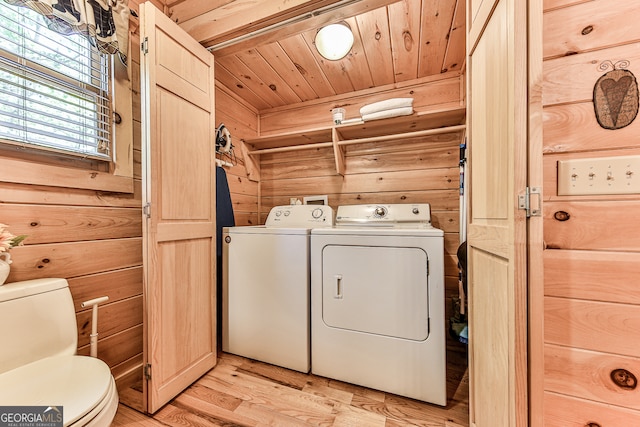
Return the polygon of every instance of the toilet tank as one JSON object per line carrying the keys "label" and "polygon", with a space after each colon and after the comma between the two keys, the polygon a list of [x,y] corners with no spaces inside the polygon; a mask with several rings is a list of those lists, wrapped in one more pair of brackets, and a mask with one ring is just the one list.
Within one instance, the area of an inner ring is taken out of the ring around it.
{"label": "toilet tank", "polygon": [[0,286],[0,341],[2,349],[0,353],[0,373],[43,358],[56,355],[75,354],[77,346],[77,328],[74,305],[66,279],[48,278],[11,283]]}

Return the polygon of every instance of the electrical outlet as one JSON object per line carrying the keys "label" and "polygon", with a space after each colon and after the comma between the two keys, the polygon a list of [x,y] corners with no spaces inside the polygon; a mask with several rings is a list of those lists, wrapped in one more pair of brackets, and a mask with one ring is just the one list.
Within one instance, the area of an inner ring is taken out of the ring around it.
{"label": "electrical outlet", "polygon": [[616,157],[579,159],[558,161],[558,195],[598,195],[621,194],[635,194],[640,193],[640,156],[620,156]]}

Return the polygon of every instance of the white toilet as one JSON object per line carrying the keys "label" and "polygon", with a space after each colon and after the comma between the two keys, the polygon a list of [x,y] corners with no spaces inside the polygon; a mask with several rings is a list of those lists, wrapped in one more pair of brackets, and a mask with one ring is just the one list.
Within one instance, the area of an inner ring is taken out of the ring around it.
{"label": "white toilet", "polygon": [[62,407],[64,426],[110,426],[118,407],[118,395],[114,379],[108,366],[100,359],[76,355],[77,341],[77,327],[73,301],[66,280],[52,278],[10,283],[0,287],[0,369],[0,401],[3,406],[43,406]]}

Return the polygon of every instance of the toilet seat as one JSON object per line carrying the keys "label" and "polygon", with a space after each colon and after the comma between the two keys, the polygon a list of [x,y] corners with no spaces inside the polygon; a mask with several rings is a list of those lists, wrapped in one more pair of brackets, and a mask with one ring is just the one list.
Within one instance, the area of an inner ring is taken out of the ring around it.
{"label": "toilet seat", "polygon": [[65,355],[42,359],[0,374],[0,401],[5,405],[19,405],[62,406],[64,426],[109,426],[117,409],[118,399],[115,382],[108,366],[102,360],[85,356]]}

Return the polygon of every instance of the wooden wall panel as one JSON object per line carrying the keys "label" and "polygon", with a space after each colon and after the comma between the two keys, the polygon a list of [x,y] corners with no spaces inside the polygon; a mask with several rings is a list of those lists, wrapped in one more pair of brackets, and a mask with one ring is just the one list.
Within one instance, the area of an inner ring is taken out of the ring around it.
{"label": "wooden wall panel", "polygon": [[107,295],[110,301],[114,302],[142,295],[143,283],[142,266],[135,266],[130,268],[98,273],[93,275],[87,275],[68,279],[70,289],[76,305],[76,311],[83,310],[80,306],[81,302]]}
{"label": "wooden wall panel", "polygon": [[243,213],[258,213],[258,205],[257,194],[253,195],[249,195],[240,193],[234,193],[232,199],[233,208],[236,215]]}
{"label": "wooden wall panel", "polygon": [[19,281],[45,277],[73,277],[97,273],[114,269],[128,268],[142,264],[142,238],[130,238],[128,239],[117,239],[29,245],[12,249],[12,261],[11,272],[8,281]]}
{"label": "wooden wall panel", "polygon": [[29,244],[68,242],[83,240],[97,240],[113,238],[139,237],[141,234],[142,220],[139,210],[135,208],[117,208],[39,205],[17,204],[0,204],[3,221],[12,224],[12,233],[29,235]]}
{"label": "wooden wall panel", "polygon": [[458,167],[449,169],[423,170],[418,173],[414,171],[405,171],[383,172],[354,175],[347,174],[344,178],[338,175],[302,178],[284,180],[264,181],[261,184],[262,197],[283,196],[294,196],[302,194],[310,195],[332,193],[374,193],[392,191],[433,190],[456,187],[458,183],[459,175]]}
{"label": "wooden wall panel", "polygon": [[246,213],[248,212],[234,212],[234,216],[235,222],[237,226],[247,226],[260,225],[261,223],[260,218],[258,212]]}
{"label": "wooden wall panel", "polygon": [[[637,2],[623,1],[617,2],[614,8],[610,2],[604,1],[593,1],[577,7],[560,9],[546,13],[544,21],[544,39],[543,54],[545,58],[559,57],[619,44],[623,41],[640,40],[640,28],[637,24],[638,8]],[[615,61],[614,58],[606,58]]]}
{"label": "wooden wall panel", "polygon": [[634,356],[640,355],[640,341],[630,339],[640,328],[640,306],[636,305],[551,297],[547,296],[545,300],[545,342],[570,347]]}
{"label": "wooden wall panel", "polygon": [[640,305],[640,292],[637,292],[637,281],[628,279],[637,274],[640,263],[640,252],[632,252],[581,250],[546,250],[544,254],[544,271],[545,293],[548,296],[597,301],[607,301]]}
{"label": "wooden wall panel", "polygon": [[[640,41],[632,44],[611,47],[593,51],[579,52],[573,55],[548,60],[544,62],[543,95],[543,102],[545,106],[556,104],[572,102],[587,102],[593,100],[593,89],[596,82],[606,71],[599,70],[599,66],[606,61],[610,61],[614,64],[623,59],[630,62],[629,70],[633,72],[636,76],[640,74]],[[631,0],[623,0],[626,2]]]}
{"label": "wooden wall panel", "polygon": [[141,182],[138,180],[134,180],[134,193],[96,192],[76,189],[18,184],[8,183],[0,181],[0,201],[8,203],[20,203],[42,205],[89,206],[108,207],[124,207],[139,208],[141,201]]}
{"label": "wooden wall panel", "polygon": [[625,426],[640,425],[640,411],[631,410],[620,407],[594,402],[589,400],[571,397],[556,393],[547,392],[544,397],[545,415],[545,427],[582,427],[590,425],[611,426]]}
{"label": "wooden wall panel", "polygon": [[225,125],[232,137],[234,156],[217,155],[221,160],[233,163],[233,167],[224,167],[227,177],[234,213],[235,225],[258,225],[258,183],[249,180],[245,161],[242,155],[243,139],[253,138],[257,136],[258,122],[258,113],[238,98],[221,83],[217,81],[216,88],[216,123]]}
{"label": "wooden wall panel", "polygon": [[[112,335],[141,324],[142,323],[143,303],[143,298],[141,294],[127,299],[121,300],[108,305],[100,309],[99,317],[98,334],[106,336]],[[90,335],[92,331],[91,323],[92,309],[85,309],[77,314],[77,321],[79,326],[78,337],[78,346],[81,347],[90,343]]]}
{"label": "wooden wall panel", "polygon": [[565,104],[550,106],[544,109],[544,153],[552,153],[583,152],[597,150],[637,147],[637,128],[633,126],[628,126],[613,132],[598,125],[595,116],[593,102],[588,102]]}
{"label": "wooden wall panel", "polygon": [[[611,378],[611,372],[616,369],[624,369],[637,374],[640,370],[640,358],[619,356],[547,344],[545,352],[545,383],[549,390],[571,396],[579,397],[599,402],[635,409],[640,409],[640,388],[630,389],[624,389],[615,385]],[[621,426],[630,426],[633,424],[622,424]],[[603,412],[609,412],[603,408]]]}
{"label": "wooden wall panel", "polygon": [[[625,221],[625,219],[635,218],[640,210],[640,201],[607,201],[589,202],[585,201],[561,202],[546,202],[544,212],[544,237],[547,248],[554,249],[574,249],[597,250],[630,251],[640,251],[640,225],[635,221]],[[568,220],[559,220],[554,217],[557,212],[565,212],[570,215]]]}
{"label": "wooden wall panel", "polygon": [[554,9],[575,5],[581,3],[589,2],[594,0],[543,0],[543,7],[544,11],[550,11]]}
{"label": "wooden wall panel", "polygon": [[[348,162],[348,174],[362,174],[389,171],[446,168],[458,162],[460,137],[455,138],[448,135],[418,138],[404,141],[350,145],[346,147],[345,154],[347,159],[354,159]],[[298,161],[301,157],[301,153],[284,153],[280,156],[265,158],[261,163],[261,179],[266,181],[276,178],[282,179],[306,176],[311,176],[318,171],[332,170],[335,166],[332,148],[322,148],[309,154],[303,153],[304,164]],[[409,146],[411,150],[404,150],[402,146]],[[313,161],[313,167],[310,167],[309,161]]]}
{"label": "wooden wall panel", "polygon": [[[98,357],[105,361],[110,366],[116,366],[128,360],[127,355],[133,354],[138,355],[142,354],[143,346],[143,327],[141,323],[140,325],[134,327],[105,338],[100,339],[98,350]],[[78,354],[85,355],[89,355],[90,350],[88,345],[78,348]],[[128,403],[121,400],[121,403]]]}
{"label": "wooden wall panel", "polygon": [[414,97],[413,109],[417,112],[430,112],[454,106],[460,106],[462,98],[460,80],[460,74],[456,72],[449,72],[430,78],[409,81],[405,83],[386,86],[354,92],[346,96],[336,96],[313,101],[305,102],[289,106],[260,111],[260,136],[265,136],[282,133],[286,131],[300,131],[330,126],[332,122],[331,109],[338,107],[346,109],[345,119],[360,117],[359,110],[363,105],[395,97]]}
{"label": "wooden wall panel", "polygon": [[[544,5],[544,74],[543,78],[544,156],[544,280],[545,380],[544,419],[540,419],[539,426],[608,425],[631,425],[639,413],[637,390],[622,390],[612,383],[610,375],[613,369],[623,368],[640,378],[640,349],[630,337],[640,327],[636,321],[640,315],[640,294],[636,280],[640,249],[639,231],[635,219],[640,207],[637,194],[558,196],[557,163],[561,160],[597,158],[640,154],[637,142],[640,126],[638,119],[625,128],[615,130],[603,129],[597,122],[592,100],[595,82],[608,70],[599,69],[600,64],[629,60],[628,70],[640,76],[639,37],[637,25],[628,23],[637,13],[637,2],[633,0],[614,2],[579,0],[545,0]],[[569,213],[568,221],[559,221],[554,214],[561,211]]]}
{"label": "wooden wall panel", "polygon": [[[434,211],[445,211],[450,210],[459,211],[459,189],[451,190],[399,191],[401,192],[387,192],[377,193],[376,197],[376,201],[383,204],[400,203],[422,203],[428,199],[431,206]],[[363,201],[368,195],[364,192],[351,194],[333,193],[327,194],[331,205],[334,206],[366,203]],[[261,212],[266,213],[273,207],[276,206],[289,204],[289,197],[285,196],[274,196],[276,197],[263,198]]]}
{"label": "wooden wall panel", "polygon": [[0,168],[0,181],[4,182],[74,188],[125,193],[131,193],[133,189],[133,182],[130,178],[114,175],[108,172],[102,172],[91,169],[79,169],[30,161],[25,161],[19,158],[3,157],[2,168]]}

